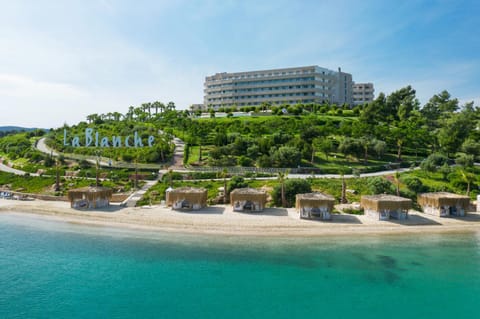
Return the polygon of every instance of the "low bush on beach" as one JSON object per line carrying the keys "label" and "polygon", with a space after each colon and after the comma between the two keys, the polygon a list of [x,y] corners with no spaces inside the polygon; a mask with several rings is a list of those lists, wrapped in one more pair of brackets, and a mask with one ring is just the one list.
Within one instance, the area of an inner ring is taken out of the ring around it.
{"label": "low bush on beach", "polygon": [[0,183],[1,187],[5,187],[7,185],[11,190],[16,191],[21,191],[27,193],[44,193],[47,188],[51,186],[55,183],[54,177],[33,177],[28,175],[22,176],[15,175],[10,173],[0,172]]}
{"label": "low bush on beach", "polygon": [[[306,180],[296,179],[287,179],[285,182],[285,198],[287,203],[287,207],[292,207],[295,203],[295,196],[298,194],[307,193],[311,193],[311,187],[310,183]],[[272,198],[274,205],[278,206],[282,206],[281,191],[281,185],[277,184],[274,188],[272,194]]]}
{"label": "low bush on beach", "polygon": [[343,213],[347,214],[358,215],[364,215],[364,210],[362,209],[346,208],[344,210],[343,208]]}

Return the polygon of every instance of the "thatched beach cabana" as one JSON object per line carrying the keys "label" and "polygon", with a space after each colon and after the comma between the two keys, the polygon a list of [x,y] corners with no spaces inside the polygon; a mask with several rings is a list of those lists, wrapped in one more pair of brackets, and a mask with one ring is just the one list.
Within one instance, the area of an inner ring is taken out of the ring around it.
{"label": "thatched beach cabana", "polygon": [[393,218],[403,220],[408,218],[408,211],[412,206],[412,200],[407,198],[391,195],[379,194],[381,195],[367,195],[361,197],[361,208],[362,206],[366,215],[379,220],[387,220]]}
{"label": "thatched beach cabana", "polygon": [[247,210],[252,211],[262,211],[264,208],[266,203],[267,195],[265,191],[263,191],[251,188],[241,188],[235,189],[230,193],[230,201],[233,207],[233,211],[243,211]]}
{"label": "thatched beach cabana", "polygon": [[96,208],[108,207],[112,196],[112,188],[90,186],[92,187],[86,187],[75,189],[68,191],[68,198],[71,204],[71,208],[83,209]]}
{"label": "thatched beach cabana", "polygon": [[207,201],[207,190],[204,188],[182,187],[183,188],[173,189],[169,190],[166,194],[166,198],[167,206],[171,206],[173,210],[174,209],[186,209],[197,210],[206,207]]}
{"label": "thatched beach cabana", "polygon": [[417,198],[417,202],[422,208],[424,213],[432,215],[441,217],[456,216],[465,216],[470,204],[470,199],[468,196],[458,195],[453,193],[445,192],[437,192],[435,193],[427,193],[419,194]]}
{"label": "thatched beach cabana", "polygon": [[311,219],[316,218],[324,220],[328,220],[331,219],[331,213],[332,213],[335,200],[334,197],[329,195],[318,192],[313,193],[299,194],[296,195],[296,211],[300,214],[300,218],[307,218]]}

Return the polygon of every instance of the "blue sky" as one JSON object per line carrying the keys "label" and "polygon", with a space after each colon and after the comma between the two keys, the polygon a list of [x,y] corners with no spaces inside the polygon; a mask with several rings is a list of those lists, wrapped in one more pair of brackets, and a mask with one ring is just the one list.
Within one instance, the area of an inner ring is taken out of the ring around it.
{"label": "blue sky", "polygon": [[480,1],[369,1],[282,1],[230,1],[226,0],[194,1],[152,1],[74,0],[44,1],[0,0],[0,125],[51,127],[77,123],[91,113],[126,112],[129,106],[157,100],[165,102],[174,101],[180,110],[203,101],[203,83],[205,76],[220,72],[229,72],[308,65],[317,65],[335,70],[339,67],[352,75],[355,82],[373,82],[377,92],[389,93],[409,84],[416,88],[418,97],[423,104],[433,95],[445,89],[463,102],[474,100],[480,106],[480,43],[478,17],[480,13]]}

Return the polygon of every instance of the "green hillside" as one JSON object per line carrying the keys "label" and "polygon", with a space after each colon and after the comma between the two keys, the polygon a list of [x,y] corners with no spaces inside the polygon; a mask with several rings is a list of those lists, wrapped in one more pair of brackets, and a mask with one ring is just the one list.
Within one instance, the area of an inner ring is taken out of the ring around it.
{"label": "green hillside", "polygon": [[[29,172],[52,169],[52,158],[31,148],[41,136],[47,137],[47,144],[65,157],[76,162],[63,168],[68,171],[72,166],[80,171],[93,170],[84,159],[99,157],[120,163],[127,163],[127,170],[147,162],[154,170],[171,166],[174,149],[173,136],[185,141],[183,164],[193,171],[227,171],[228,175],[262,176],[276,176],[278,171],[315,175],[322,174],[360,174],[404,167],[422,167],[419,172],[407,173],[371,183],[380,183],[376,191],[392,192],[399,188],[406,196],[413,197],[418,191],[443,189],[477,194],[478,171],[473,164],[480,158],[480,109],[471,103],[461,105],[445,91],[434,96],[422,107],[417,99],[415,90],[409,86],[385,96],[382,92],[373,102],[351,109],[347,106],[307,104],[272,106],[267,110],[263,107],[250,107],[237,110],[241,116],[234,116],[233,108],[225,108],[223,113],[210,110],[205,114],[176,110],[172,101],[166,105],[160,102],[146,103],[136,107],[130,107],[126,113],[92,114],[76,125],[61,127],[47,132],[35,131],[7,136],[0,139],[0,155]],[[95,147],[95,141],[87,148],[85,136],[89,129],[92,138],[98,133],[98,143],[105,137],[104,147]],[[141,139],[145,145],[150,138],[154,143],[149,147],[132,147],[133,139]],[[123,141],[120,147],[113,147],[113,136],[118,136]],[[79,136],[77,148],[72,143],[75,136]],[[388,182],[394,186],[381,184]],[[181,179],[195,178],[185,176]]]}

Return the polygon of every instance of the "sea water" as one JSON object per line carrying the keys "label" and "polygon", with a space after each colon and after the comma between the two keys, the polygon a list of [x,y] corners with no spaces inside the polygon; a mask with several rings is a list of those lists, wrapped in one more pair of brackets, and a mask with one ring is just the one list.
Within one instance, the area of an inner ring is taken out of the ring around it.
{"label": "sea water", "polygon": [[444,234],[407,236],[315,237],[302,239],[180,235],[168,233],[131,231],[104,227],[89,227],[12,214],[0,214],[0,318],[405,318],[480,318],[480,235],[476,233],[458,235]]}

